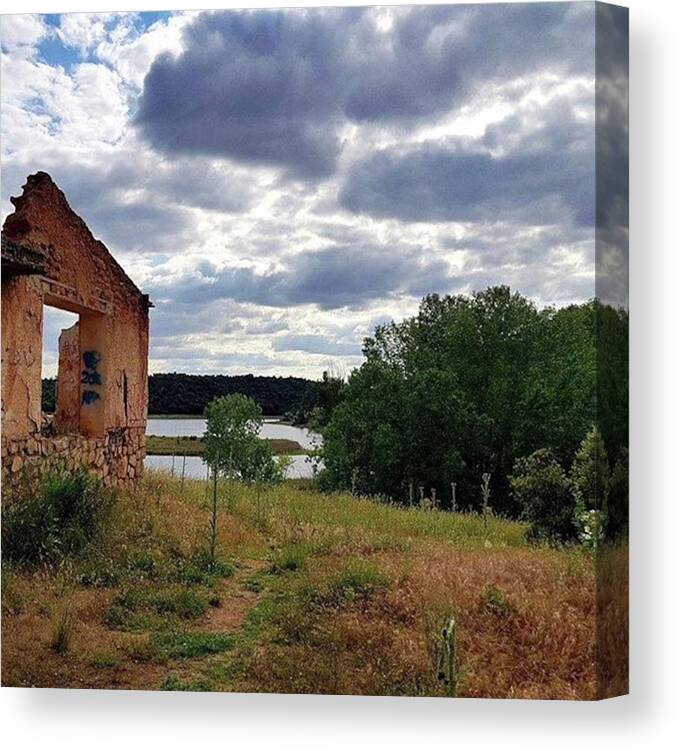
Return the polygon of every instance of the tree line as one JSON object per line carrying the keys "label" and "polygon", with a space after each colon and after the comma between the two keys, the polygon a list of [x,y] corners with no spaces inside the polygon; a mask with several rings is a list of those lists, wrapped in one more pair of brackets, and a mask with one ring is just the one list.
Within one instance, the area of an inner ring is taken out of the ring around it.
{"label": "tree line", "polygon": [[524,517],[525,509],[512,477],[524,474],[525,464],[516,463],[541,450],[566,473],[571,472],[576,458],[592,429],[598,431],[610,467],[625,459],[628,442],[628,313],[593,300],[583,304],[538,309],[533,302],[502,285],[468,296],[429,295],[422,300],[417,316],[379,326],[363,343],[364,363],[352,373],[341,390],[341,398],[322,428],[323,436],[321,483],[328,489],[351,488],[366,494],[379,494],[408,503],[412,485],[423,488],[428,498],[433,490],[442,508],[451,507],[454,493],[457,507],[479,510],[482,503],[480,485],[483,474],[490,473],[492,510],[511,517]]}
{"label": "tree line", "polygon": [[[196,375],[180,373],[164,373],[149,375],[149,414],[203,414],[208,404],[215,398],[236,393],[244,394],[257,402],[265,416],[281,415],[297,411],[312,381],[296,377],[256,376],[250,374],[233,376],[223,375]],[[55,378],[43,379],[43,411],[53,412],[55,408]]]}

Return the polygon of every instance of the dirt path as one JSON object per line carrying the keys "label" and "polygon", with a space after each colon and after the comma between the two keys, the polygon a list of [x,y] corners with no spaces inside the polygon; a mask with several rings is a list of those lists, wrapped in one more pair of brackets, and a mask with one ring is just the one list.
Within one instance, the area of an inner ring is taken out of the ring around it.
{"label": "dirt path", "polygon": [[[109,591],[86,589],[72,595],[72,608],[77,617],[68,653],[57,654],[50,645],[53,632],[53,619],[47,613],[3,614],[2,664],[2,683],[6,686],[37,686],[42,687],[132,689],[142,690],[159,689],[168,676],[172,675],[189,684],[200,678],[205,666],[222,655],[171,660],[160,664],[148,651],[149,632],[123,632],[110,629],[101,621],[113,594]],[[201,620],[186,628],[197,634],[237,634],[244,625],[248,613],[264,595],[246,587],[248,579],[267,566],[262,560],[246,559],[238,562],[234,575],[224,580],[218,590],[219,605],[211,608]]]}
{"label": "dirt path", "polygon": [[242,628],[248,613],[262,597],[262,593],[253,591],[245,587],[247,580],[253,575],[267,566],[262,560],[240,560],[233,576],[225,580],[219,592],[221,602],[220,606],[211,609],[206,619],[194,629],[199,632],[216,633],[233,633]]}

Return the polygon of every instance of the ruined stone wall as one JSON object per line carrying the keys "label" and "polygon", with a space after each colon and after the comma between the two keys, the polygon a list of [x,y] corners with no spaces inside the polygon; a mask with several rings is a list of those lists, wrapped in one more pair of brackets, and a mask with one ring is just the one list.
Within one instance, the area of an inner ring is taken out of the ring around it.
{"label": "ruined stone wall", "polygon": [[53,293],[73,302],[79,308],[105,312],[115,309],[136,311],[140,325],[148,319],[147,297],[140,292],[102,242],[94,237],[85,223],[71,208],[63,193],[46,173],[39,172],[28,177],[21,197],[10,198],[16,210],[6,218],[2,232],[5,237],[27,248],[45,252],[44,278],[54,283]]}
{"label": "ruined stone wall", "polygon": [[126,428],[108,431],[104,438],[90,438],[77,434],[47,436],[39,434],[18,438],[2,438],[2,467],[11,475],[15,475],[31,464],[47,469],[51,466],[73,469],[79,466],[85,466],[108,485],[122,487],[134,480],[141,475],[145,453],[145,428]]}
{"label": "ruined stone wall", "polygon": [[[2,465],[10,474],[20,470],[25,463],[65,461],[68,465],[85,464],[111,484],[121,484],[140,475],[144,456],[148,395],[147,375],[149,298],[140,292],[102,243],[94,238],[82,219],[73,212],[63,194],[45,172],[29,176],[21,197],[12,199],[16,211],[7,217],[3,229],[2,337]],[[41,409],[41,373],[43,304],[78,313],[79,324],[62,332],[60,339],[56,413],[53,422],[43,425]]]}
{"label": "ruined stone wall", "polygon": [[6,280],[3,275],[2,285],[2,439],[26,435],[39,431],[41,424],[41,364],[43,311],[39,282],[32,276],[17,276]]}

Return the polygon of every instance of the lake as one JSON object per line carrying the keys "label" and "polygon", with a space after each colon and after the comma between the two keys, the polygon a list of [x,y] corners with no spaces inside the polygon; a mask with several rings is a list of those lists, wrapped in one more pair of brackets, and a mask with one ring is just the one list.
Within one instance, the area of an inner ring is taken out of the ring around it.
{"label": "lake", "polygon": [[[149,417],[146,430],[147,435],[170,436],[200,436],[204,433],[206,420],[200,417]],[[264,420],[260,434],[264,438],[286,439],[296,441],[305,449],[313,449],[320,436],[304,428],[280,423],[274,420]],[[311,478],[313,474],[311,465],[304,454],[299,456],[290,456],[292,463],[286,475],[290,478]],[[186,460],[186,476],[192,478],[206,478],[206,466],[200,457],[190,455]],[[172,456],[146,456],[145,466],[157,469],[171,470]],[[183,459],[178,456],[175,460],[175,474],[180,474]]]}

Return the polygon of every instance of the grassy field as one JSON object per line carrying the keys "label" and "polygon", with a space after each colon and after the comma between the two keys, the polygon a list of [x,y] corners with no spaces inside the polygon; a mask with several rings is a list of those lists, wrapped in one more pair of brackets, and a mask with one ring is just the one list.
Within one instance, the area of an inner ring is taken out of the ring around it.
{"label": "grassy field", "polygon": [[[151,435],[146,437],[146,451],[148,455],[172,455],[203,456],[203,439],[195,436],[161,436]],[[308,453],[297,441],[285,439],[272,438],[266,439],[275,455],[304,455]]]}
{"label": "grassy field", "polygon": [[[208,488],[204,482],[187,481],[184,488],[165,474],[148,472],[135,492],[121,494],[101,534],[81,556],[48,570],[3,566],[2,605],[2,685],[31,686],[445,696],[451,692],[438,670],[442,626],[453,616],[457,625],[458,696],[587,699],[595,697],[595,566],[590,554],[580,549],[557,550],[525,546],[523,525],[491,517],[486,527],[478,516],[401,508],[346,494],[320,495],[304,479],[264,491],[224,482],[219,488],[218,566],[212,567],[206,557],[209,535]],[[627,583],[616,580],[611,588],[618,594]]]}

